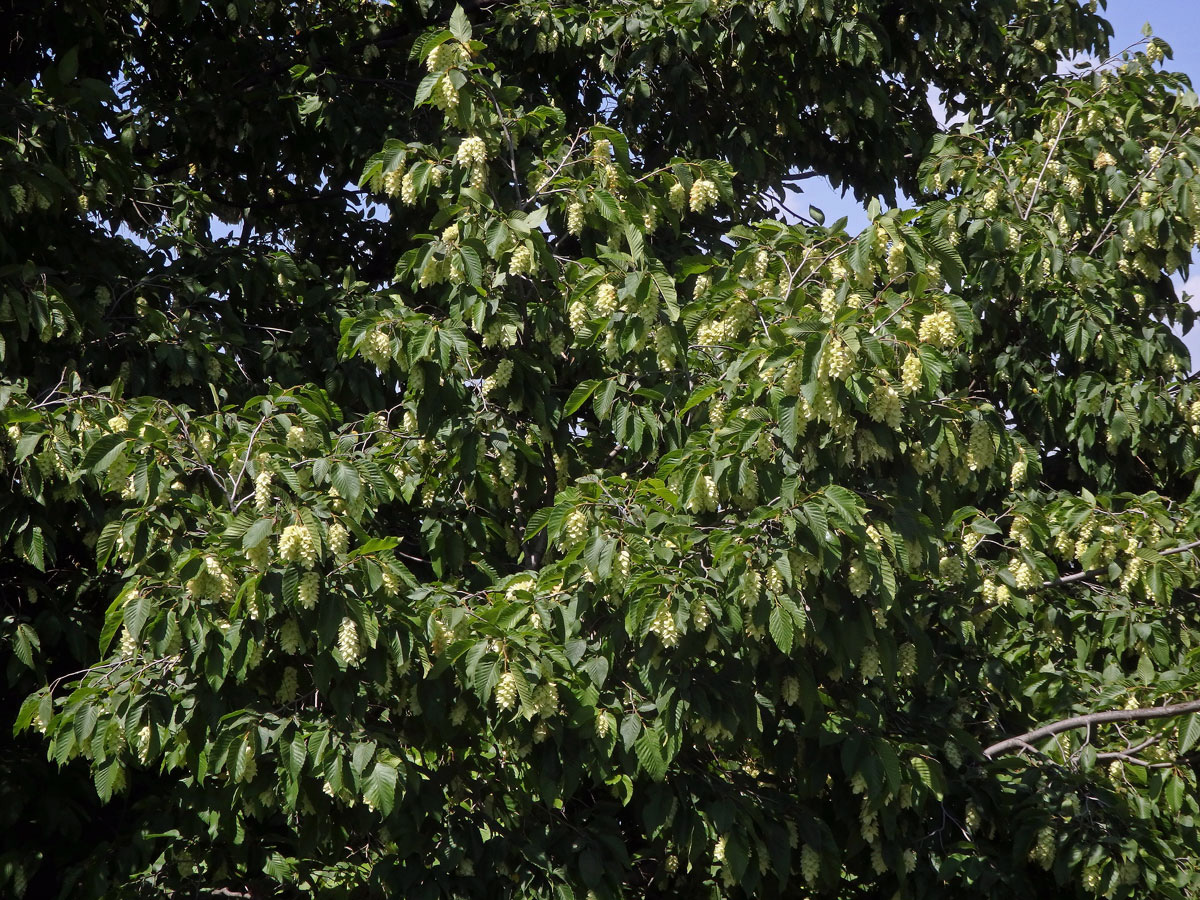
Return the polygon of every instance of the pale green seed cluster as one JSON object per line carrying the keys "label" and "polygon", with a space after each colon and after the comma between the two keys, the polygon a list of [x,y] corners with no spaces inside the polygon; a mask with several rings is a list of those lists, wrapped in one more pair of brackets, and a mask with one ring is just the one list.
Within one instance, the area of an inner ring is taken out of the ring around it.
{"label": "pale green seed cluster", "polygon": [[588,529],[587,517],[582,509],[574,509],[565,517],[563,528],[563,538],[564,546],[570,547],[579,544],[587,537]]}
{"label": "pale green seed cluster", "polygon": [[804,845],[801,851],[801,872],[805,882],[811,885],[816,883],[820,874],[821,863],[819,853],[809,845]]}
{"label": "pale green seed cluster", "polygon": [[576,236],[581,235],[585,225],[585,210],[584,206],[581,202],[575,201],[568,206],[567,215],[567,230],[569,234]]}
{"label": "pale green seed cluster", "polygon": [[607,282],[602,282],[597,289],[594,308],[597,315],[604,317],[608,317],[614,314],[618,308],[617,290],[615,286]]}
{"label": "pale green seed cluster", "polygon": [[280,683],[276,693],[276,701],[280,703],[290,703],[295,701],[298,689],[298,673],[296,668],[291,666],[286,666],[282,675]]}
{"label": "pale green seed cluster", "polygon": [[337,649],[347,666],[355,666],[361,657],[361,650],[359,644],[359,638],[357,626],[354,620],[349,617],[344,617],[339,628],[337,643]]}
{"label": "pale green seed cluster", "polygon": [[822,356],[821,363],[822,374],[830,381],[842,381],[855,370],[855,360],[847,345],[839,339],[829,341]]}
{"label": "pale green seed cluster", "polygon": [[923,377],[923,364],[918,354],[912,353],[903,361],[901,372],[901,382],[905,391],[910,394],[918,393],[922,389]]}
{"label": "pale green seed cluster", "polygon": [[678,643],[679,635],[672,612],[668,604],[663,604],[657,612],[649,627],[650,631],[657,634],[664,647],[673,647]]}
{"label": "pale green seed cluster", "polygon": [[693,182],[689,197],[689,205],[692,212],[701,212],[717,203],[719,196],[715,183],[707,179],[699,179]]}
{"label": "pale green seed cluster", "polygon": [[495,700],[499,709],[508,710],[514,707],[518,696],[518,691],[515,676],[510,672],[505,672],[500,677],[495,688]]}
{"label": "pale green seed cluster", "polygon": [[298,602],[302,608],[310,610],[315,608],[319,593],[319,576],[314,572],[308,572],[301,577],[298,587]]}
{"label": "pale green seed cluster", "polygon": [[995,448],[991,431],[987,423],[981,420],[973,423],[969,436],[966,461],[968,468],[972,471],[980,471],[986,469],[992,465],[995,455]]}
{"label": "pale green seed cluster", "polygon": [[299,653],[303,648],[303,643],[298,622],[294,618],[289,618],[281,625],[279,636],[280,646],[284,653],[291,655]]}
{"label": "pale green seed cluster", "polygon": [[1053,864],[1056,852],[1053,829],[1048,825],[1039,830],[1036,841],[1029,854],[1029,859],[1038,864],[1044,869],[1049,870]]}
{"label": "pale green seed cluster", "polygon": [[668,192],[668,199],[670,204],[676,211],[681,213],[685,210],[688,200],[688,194],[686,190],[680,182],[676,181],[671,186]]}
{"label": "pale green seed cluster", "polygon": [[870,679],[878,677],[880,673],[880,660],[878,650],[876,646],[872,644],[868,644],[863,650],[860,659],[859,669],[861,676],[865,679]]}
{"label": "pale green seed cluster", "polygon": [[279,539],[279,557],[288,562],[299,562],[306,568],[314,568],[317,558],[317,548],[316,541],[307,527],[301,524],[293,524],[285,527]]}
{"label": "pale green seed cluster", "polygon": [[376,328],[371,330],[366,336],[361,346],[361,355],[381,371],[386,370],[391,360],[391,340],[388,334],[381,328]]}
{"label": "pale green seed cluster", "polygon": [[924,316],[918,328],[918,340],[943,348],[953,347],[958,341],[958,331],[953,317],[948,311],[942,310]]}
{"label": "pale green seed cluster", "polygon": [[902,418],[902,409],[900,397],[895,388],[887,384],[879,384],[873,392],[868,401],[868,413],[871,419],[877,422],[883,422],[893,430],[899,430]]}
{"label": "pale green seed cluster", "polygon": [[261,470],[254,478],[254,507],[260,512],[267,512],[270,508],[272,500],[271,488],[274,474],[269,470]]}
{"label": "pale green seed cluster", "polygon": [[917,670],[917,651],[915,646],[912,642],[907,642],[898,648],[897,657],[897,670],[900,676],[905,677],[910,677],[916,674]]}
{"label": "pale green seed cluster", "polygon": [[339,523],[335,523],[329,527],[328,536],[328,542],[331,553],[339,556],[346,553],[349,545],[349,533],[347,529]]}
{"label": "pale green seed cluster", "polygon": [[719,494],[716,482],[711,475],[703,474],[696,479],[694,495],[689,499],[689,508],[695,512],[715,512],[719,504]]}
{"label": "pale green seed cluster", "polygon": [[532,274],[535,270],[535,261],[532,252],[526,244],[520,244],[515,248],[510,256],[508,270],[509,274],[516,276],[527,274]]}
{"label": "pale green seed cluster", "polygon": [[482,387],[484,392],[488,394],[501,390],[509,384],[513,371],[513,361],[508,358],[501,359],[492,375],[486,377],[483,381]]}
{"label": "pale green seed cluster", "polygon": [[855,597],[861,597],[866,594],[870,586],[870,575],[865,565],[861,559],[856,557],[850,561],[847,579],[847,587]]}

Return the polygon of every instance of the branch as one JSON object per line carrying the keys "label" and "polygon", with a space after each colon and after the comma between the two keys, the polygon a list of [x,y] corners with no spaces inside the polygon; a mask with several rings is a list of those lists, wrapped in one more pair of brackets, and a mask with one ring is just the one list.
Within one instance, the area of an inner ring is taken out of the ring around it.
{"label": "branch", "polygon": [[1183,703],[1160,707],[1112,710],[1081,715],[1058,721],[991,745],[982,752],[989,759],[1018,747],[1026,747],[1032,742],[1081,727],[1114,722],[1139,721],[1174,717],[1200,711],[1200,699]]}
{"label": "branch", "polygon": [[[1036,590],[1040,590],[1085,580],[1097,575],[1107,573],[1107,567],[1102,567],[1071,574],[1044,581]],[[1160,551],[1159,556],[1169,556],[1189,551],[1200,546],[1200,540]]]}

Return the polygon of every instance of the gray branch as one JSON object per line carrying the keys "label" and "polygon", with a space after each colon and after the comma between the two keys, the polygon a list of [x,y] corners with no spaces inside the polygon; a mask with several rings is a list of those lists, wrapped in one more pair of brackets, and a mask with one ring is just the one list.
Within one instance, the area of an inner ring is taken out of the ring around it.
{"label": "gray branch", "polygon": [[1016,748],[1028,748],[1032,742],[1078,728],[1113,722],[1140,721],[1181,716],[1200,711],[1200,699],[1168,706],[1147,708],[1111,710],[1080,715],[1049,724],[1017,736],[1005,739],[986,748],[982,753],[989,759]]}

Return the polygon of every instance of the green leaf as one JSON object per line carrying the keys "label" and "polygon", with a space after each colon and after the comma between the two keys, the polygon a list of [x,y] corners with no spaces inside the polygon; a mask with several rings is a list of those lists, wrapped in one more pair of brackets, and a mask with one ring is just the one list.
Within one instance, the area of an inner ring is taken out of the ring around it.
{"label": "green leaf", "polygon": [[634,745],[636,754],[641,768],[655,781],[660,781],[666,776],[667,766],[657,734],[653,729],[645,729],[636,740]]}
{"label": "green leaf", "polygon": [[1180,735],[1179,742],[1179,755],[1185,755],[1200,739],[1200,714],[1194,713],[1188,717]]}
{"label": "green leaf", "polygon": [[574,388],[563,408],[563,416],[569,416],[576,412],[602,382],[598,379],[591,379],[580,383]]}
{"label": "green leaf", "polygon": [[253,523],[246,531],[242,538],[242,545],[243,549],[248,550],[259,545],[270,536],[274,528],[274,520],[265,518],[260,518]]}
{"label": "green leaf", "polygon": [[472,27],[462,6],[456,5],[451,15],[449,24],[451,34],[459,41],[465,44],[471,41],[472,37]]}
{"label": "green leaf", "polygon": [[769,617],[769,629],[772,637],[779,649],[785,654],[790,654],[793,645],[794,631],[794,624],[792,615],[779,605],[773,605]]}
{"label": "green leaf", "polygon": [[640,719],[635,715],[630,714],[623,717],[621,723],[619,730],[621,736],[626,750],[630,750],[642,729],[642,725]]}
{"label": "green leaf", "polygon": [[88,450],[80,464],[82,470],[95,474],[100,474],[106,471],[121,453],[129,439],[121,434],[105,434],[95,441]]}
{"label": "green leaf", "polygon": [[365,783],[364,798],[368,804],[373,810],[381,815],[386,816],[391,812],[394,806],[398,773],[397,769],[381,761],[377,761],[371,771]]}

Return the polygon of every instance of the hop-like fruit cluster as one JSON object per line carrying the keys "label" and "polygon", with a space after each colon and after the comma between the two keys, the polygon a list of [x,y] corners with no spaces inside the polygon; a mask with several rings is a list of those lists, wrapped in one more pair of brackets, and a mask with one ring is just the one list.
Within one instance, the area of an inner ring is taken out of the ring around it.
{"label": "hop-like fruit cluster", "polygon": [[910,677],[916,674],[917,670],[917,651],[915,646],[912,642],[907,642],[898,648],[897,657],[897,669],[899,674],[903,677]]}
{"label": "hop-like fruit cluster", "polygon": [[[119,654],[122,659],[132,659],[137,653],[138,645],[136,640],[127,627],[123,627],[121,633],[119,644]],[[130,592],[132,597],[134,592]]]}
{"label": "hop-like fruit cluster", "polygon": [[915,394],[921,390],[923,382],[923,364],[918,354],[910,353],[903,362],[901,372],[901,383],[906,393]]}
{"label": "hop-like fruit cluster", "polygon": [[800,690],[800,685],[798,680],[792,676],[786,676],[781,683],[781,688],[780,692],[781,698],[786,705],[794,705],[799,702]]}
{"label": "hop-like fruit cluster", "polygon": [[958,340],[957,326],[952,315],[944,309],[924,316],[918,328],[918,340],[938,347],[947,348],[954,346]]}
{"label": "hop-like fruit cluster", "polygon": [[[407,205],[412,205],[416,202],[417,194],[414,172],[410,169],[404,173],[401,183],[400,196],[403,203]],[[442,79],[446,82],[449,83],[449,79]],[[452,91],[453,85],[449,84]]]}
{"label": "hop-like fruit cluster", "polygon": [[349,533],[347,529],[339,523],[335,523],[329,527],[328,536],[328,543],[330,551],[334,554],[339,556],[347,552],[349,541]]}
{"label": "hop-like fruit cluster", "polygon": [[855,360],[848,347],[843,341],[836,339],[830,341],[826,347],[821,360],[821,366],[827,378],[832,381],[842,381],[855,370]]}
{"label": "hop-like fruit cluster", "polygon": [[801,851],[801,872],[805,882],[811,885],[815,884],[819,878],[821,865],[820,855],[812,846],[804,845]]}
{"label": "hop-like fruit cluster", "polygon": [[276,693],[276,701],[280,703],[290,703],[294,701],[296,697],[298,689],[298,673],[296,668],[291,666],[286,666],[282,675],[280,683]]}
{"label": "hop-like fruit cluster", "polygon": [[960,768],[963,762],[961,752],[956,744],[952,740],[947,740],[943,746],[943,754],[947,762],[952,768]]}
{"label": "hop-like fruit cluster", "polygon": [[310,440],[304,428],[298,425],[293,425],[288,430],[285,437],[285,442],[287,447],[295,451],[299,451],[305,449],[308,445]]}
{"label": "hop-like fruit cluster", "polygon": [[702,598],[698,598],[693,601],[690,609],[692,624],[695,631],[703,631],[711,621],[711,613],[707,605]]}
{"label": "hop-like fruit cluster", "polygon": [[872,393],[868,402],[868,414],[875,422],[885,422],[890,429],[897,430],[901,427],[902,409],[899,393],[890,385],[880,383]]}
{"label": "hop-like fruit cluster", "polygon": [[300,606],[305,609],[314,609],[318,600],[319,588],[319,576],[314,572],[308,572],[301,577],[298,587],[298,601]]}
{"label": "hop-like fruit cluster", "polygon": [[1040,581],[1036,573],[1024,560],[1016,561],[1012,566],[1013,575],[1016,585],[1019,590],[1027,591],[1035,588],[1039,585]]}
{"label": "hop-like fruit cluster", "polygon": [[868,644],[863,650],[861,655],[859,668],[861,676],[865,679],[870,679],[878,677],[880,673],[880,660],[878,650],[876,646],[872,644]]}
{"label": "hop-like fruit cluster", "polygon": [[595,729],[597,736],[602,739],[607,737],[610,732],[611,724],[609,715],[602,709],[597,709],[595,717]]}
{"label": "hop-like fruit cluster", "polygon": [[596,314],[600,316],[607,317],[615,313],[618,308],[617,288],[610,283],[604,282],[598,285],[594,307]]}
{"label": "hop-like fruit cluster", "polygon": [[1052,866],[1056,851],[1053,829],[1048,825],[1039,830],[1036,841],[1029,854],[1029,859],[1037,863],[1044,869],[1049,870]]}
{"label": "hop-like fruit cluster", "polygon": [[865,565],[861,559],[856,557],[850,562],[847,579],[848,590],[856,597],[861,597],[866,594],[870,586],[870,575]]}
{"label": "hop-like fruit cluster", "polygon": [[255,476],[254,505],[259,512],[265,512],[269,510],[272,498],[271,489],[274,474],[269,470],[262,470]]}
{"label": "hop-like fruit cluster", "polygon": [[264,540],[245,550],[249,564],[254,568],[260,571],[265,571],[270,565],[271,552],[270,541]]}
{"label": "hop-like fruit cluster", "polygon": [[385,371],[391,361],[391,340],[388,334],[381,328],[376,328],[371,330],[366,336],[361,346],[360,354],[381,371]]}
{"label": "hop-like fruit cluster", "polygon": [[317,548],[316,541],[307,527],[301,524],[293,524],[285,527],[279,541],[279,557],[288,562],[299,562],[306,568],[313,568],[317,559]]}
{"label": "hop-like fruit cluster", "polygon": [[280,646],[284,653],[291,655],[298,653],[303,649],[303,643],[298,622],[294,619],[290,618],[281,625],[279,636]]}
{"label": "hop-like fruit cluster", "polygon": [[467,58],[466,51],[462,44],[456,41],[445,41],[434,48],[429,54],[426,59],[427,70],[431,73],[444,72],[450,69],[463,65]]}
{"label": "hop-like fruit cluster", "polygon": [[513,364],[512,360],[508,358],[503,358],[497,365],[496,369],[493,374],[485,378],[482,385],[485,393],[493,393],[504,388],[509,384],[513,371]]}
{"label": "hop-like fruit cluster", "polygon": [[564,520],[563,531],[563,541],[565,546],[574,546],[580,543],[586,538],[588,531],[588,524],[586,515],[583,510],[577,508],[570,511]]}
{"label": "hop-like fruit cluster", "polygon": [[585,207],[580,201],[574,201],[568,206],[567,215],[567,232],[573,235],[577,236],[581,235],[585,224]]}
{"label": "hop-like fruit cluster", "polygon": [[337,643],[337,649],[347,666],[355,666],[361,657],[361,650],[359,644],[359,638],[357,626],[354,620],[349,617],[344,617],[339,628]]}
{"label": "hop-like fruit cluster", "polygon": [[630,576],[632,564],[632,559],[631,554],[628,548],[622,547],[618,552],[615,562],[615,576],[622,587],[627,583]]}
{"label": "hop-like fruit cluster", "polygon": [[464,167],[471,168],[484,165],[487,160],[487,150],[485,141],[480,136],[468,136],[462,140],[457,151],[455,159],[456,163]]}
{"label": "hop-like fruit cluster", "polygon": [[701,212],[710,206],[715,205],[719,198],[718,192],[715,183],[708,179],[699,179],[693,182],[689,197],[689,207],[694,212]]}
{"label": "hop-like fruit cluster", "polygon": [[509,259],[508,273],[515,276],[534,273],[535,263],[532,252],[526,244],[519,244],[512,252]]}
{"label": "hop-like fruit cluster", "polygon": [[518,695],[516,679],[512,672],[505,671],[500,677],[495,688],[495,700],[498,708],[502,710],[509,710],[515,706]]}
{"label": "hop-like fruit cluster", "polygon": [[539,716],[546,717],[552,716],[558,712],[558,690],[554,683],[546,681],[538,685],[531,698],[531,703]]}
{"label": "hop-like fruit cluster", "polygon": [[117,414],[107,420],[107,425],[110,431],[117,433],[126,431],[128,428],[128,421],[123,415]]}
{"label": "hop-like fruit cluster", "polygon": [[995,450],[991,430],[984,420],[973,422],[968,442],[967,457],[967,466],[973,471],[984,470],[992,465],[995,455]]}
{"label": "hop-like fruit cluster", "polygon": [[1010,473],[1010,483],[1013,490],[1019,489],[1026,481],[1028,469],[1028,463],[1023,456],[1017,459],[1012,465]]}
{"label": "hop-like fruit cluster", "polygon": [[688,194],[686,190],[680,182],[676,181],[671,186],[668,192],[668,200],[670,204],[677,212],[681,213],[685,210],[688,200]]}
{"label": "hop-like fruit cluster", "polygon": [[719,501],[719,494],[716,482],[709,474],[703,474],[695,481],[695,492],[690,501],[690,508],[695,512],[713,512],[717,510]]}
{"label": "hop-like fruit cluster", "polygon": [[382,187],[387,196],[393,198],[400,196],[405,170],[403,165],[389,170],[382,175]]}
{"label": "hop-like fruit cluster", "polygon": [[678,643],[679,635],[675,622],[674,616],[669,604],[663,604],[657,612],[649,627],[650,631],[657,634],[664,647],[673,647]]}

